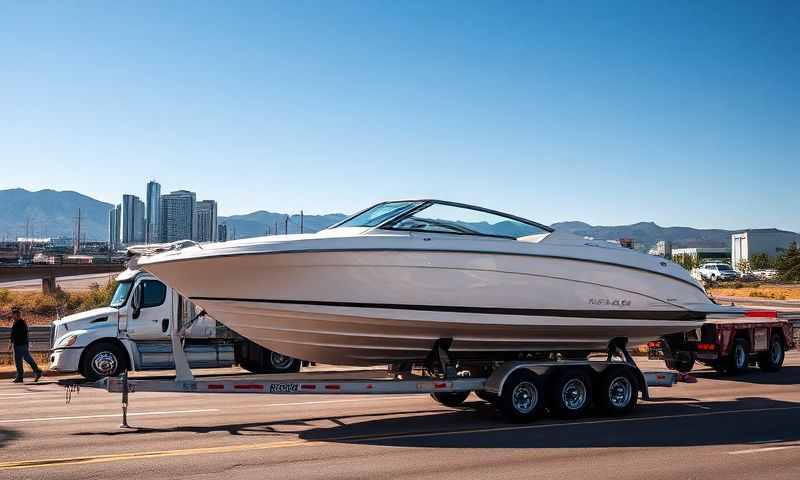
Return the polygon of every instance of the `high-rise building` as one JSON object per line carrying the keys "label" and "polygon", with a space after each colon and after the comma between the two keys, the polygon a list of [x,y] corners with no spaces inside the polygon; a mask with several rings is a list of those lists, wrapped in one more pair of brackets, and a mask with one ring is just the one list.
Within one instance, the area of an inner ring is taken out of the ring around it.
{"label": "high-rise building", "polygon": [[213,242],[217,241],[217,203],[213,200],[204,200],[196,202],[193,214],[192,233],[192,240],[200,242]]}
{"label": "high-rise building", "polygon": [[122,223],[121,227],[122,233],[122,243],[126,245],[144,243],[145,239],[145,206],[138,196],[126,194],[124,194],[122,204]]}
{"label": "high-rise building", "polygon": [[115,208],[109,210],[109,221],[108,244],[109,250],[113,251],[117,250],[120,246],[121,213],[122,209],[121,205],[117,204]]}
{"label": "high-rise building", "polygon": [[160,184],[154,181],[147,182],[146,209],[146,226],[145,239],[146,243],[156,243],[161,241],[160,228],[160,215],[161,211],[160,200],[161,196],[160,194],[161,188]]}
{"label": "high-rise building", "polygon": [[227,240],[227,225],[223,223],[218,225],[218,232],[217,241],[222,242],[226,242]]}
{"label": "high-rise building", "polygon": [[179,190],[161,196],[160,203],[161,203],[160,222],[161,241],[166,242],[172,242],[180,240],[192,239],[192,226],[194,209],[196,201],[196,196],[194,192],[183,190]]}

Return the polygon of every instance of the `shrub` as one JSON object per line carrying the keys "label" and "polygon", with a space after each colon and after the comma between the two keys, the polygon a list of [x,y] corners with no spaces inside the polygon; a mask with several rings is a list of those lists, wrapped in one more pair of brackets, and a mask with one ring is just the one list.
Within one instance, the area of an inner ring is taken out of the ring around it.
{"label": "shrub", "polygon": [[776,262],[776,269],[778,270],[780,279],[784,281],[800,281],[800,250],[798,247],[796,242],[792,242],[788,249],[783,255],[779,256]]}
{"label": "shrub", "polygon": [[769,257],[767,253],[762,252],[751,255],[750,260],[750,267],[754,270],[763,270],[773,268],[773,262]]}

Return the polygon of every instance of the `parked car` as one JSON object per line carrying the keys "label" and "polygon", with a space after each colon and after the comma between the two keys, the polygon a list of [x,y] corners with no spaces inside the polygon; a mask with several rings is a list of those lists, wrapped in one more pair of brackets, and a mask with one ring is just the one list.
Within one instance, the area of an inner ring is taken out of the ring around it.
{"label": "parked car", "polygon": [[711,281],[726,280],[735,280],[740,276],[730,265],[723,263],[710,263],[702,265],[698,268],[698,272],[702,279]]}

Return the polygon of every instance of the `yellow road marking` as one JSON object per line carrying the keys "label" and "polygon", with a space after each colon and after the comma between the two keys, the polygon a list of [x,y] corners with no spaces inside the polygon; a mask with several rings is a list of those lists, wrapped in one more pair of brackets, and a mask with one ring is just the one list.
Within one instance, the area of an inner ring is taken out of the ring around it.
{"label": "yellow road marking", "polygon": [[619,418],[541,424],[478,428],[446,431],[412,432],[334,437],[311,441],[303,440],[296,440],[211,447],[172,450],[98,455],[80,457],[0,462],[0,470],[24,469],[66,465],[104,463],[111,462],[204,454],[227,453],[295,447],[321,446],[337,442],[359,442],[427,437],[440,437],[478,433],[501,432],[524,430],[533,430],[558,427],[635,422],[641,421],[701,417],[734,414],[795,410],[800,409],[800,405],[786,407],[742,409],[736,410],[704,412],[676,415],[665,415]]}

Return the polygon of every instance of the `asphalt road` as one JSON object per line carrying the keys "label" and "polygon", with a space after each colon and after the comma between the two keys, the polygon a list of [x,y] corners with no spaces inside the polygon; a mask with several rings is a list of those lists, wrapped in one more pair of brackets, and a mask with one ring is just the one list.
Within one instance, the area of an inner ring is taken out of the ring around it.
{"label": "asphalt road", "polygon": [[[621,418],[594,417],[569,421],[546,418],[529,425],[511,425],[473,396],[461,410],[442,407],[423,395],[357,397],[353,396],[203,395],[156,393],[132,393],[129,422],[137,428],[126,430],[118,428],[120,417],[119,395],[85,388],[66,406],[63,391],[57,384],[0,384],[0,478],[62,479],[121,478],[263,479],[402,478],[600,478],[629,479],[743,478],[800,479],[800,353],[790,353],[783,372],[767,375],[755,369],[738,377],[722,377],[709,370],[697,370],[698,383],[653,390],[654,401],[640,403],[633,415]],[[642,361],[643,370],[663,369],[659,363]]]}

